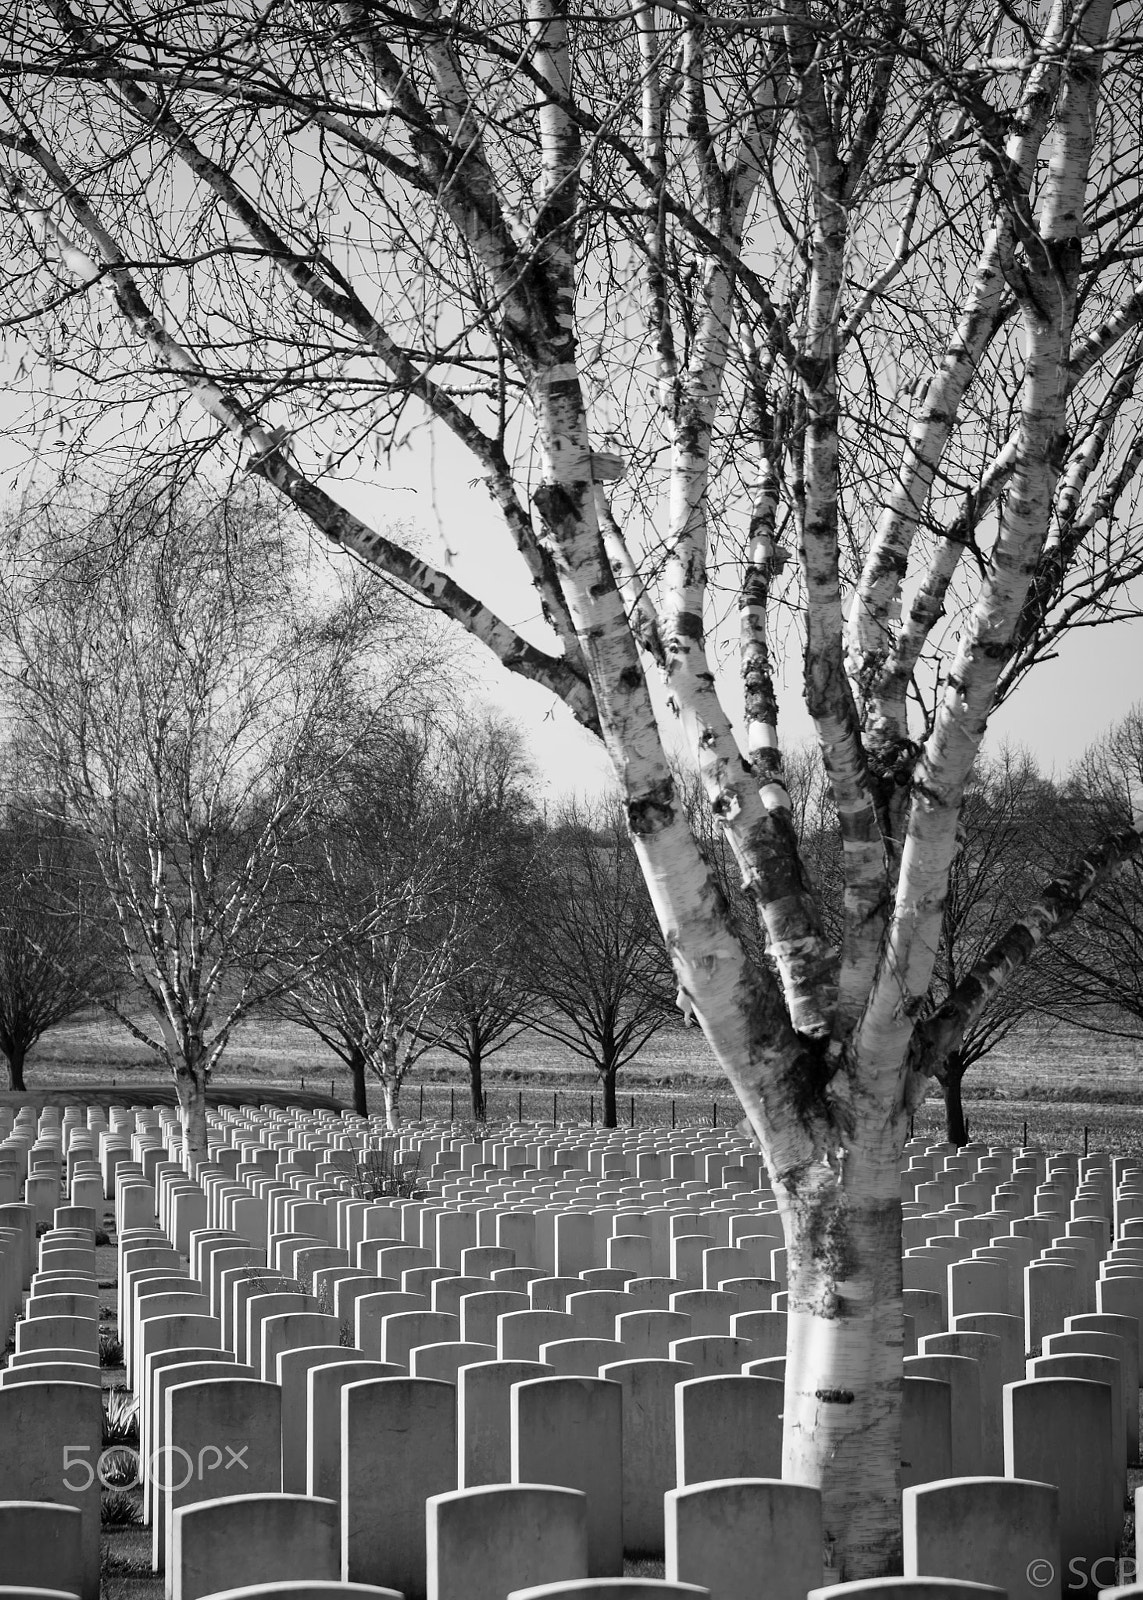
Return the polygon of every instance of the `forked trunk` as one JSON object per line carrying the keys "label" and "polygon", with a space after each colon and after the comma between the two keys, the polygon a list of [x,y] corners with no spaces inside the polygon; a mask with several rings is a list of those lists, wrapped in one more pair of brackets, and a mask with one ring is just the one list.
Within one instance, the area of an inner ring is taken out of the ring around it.
{"label": "forked trunk", "polygon": [[821,1163],[782,1198],[789,1272],[787,1359],[784,1408],[783,1478],[817,1486],[822,1493],[827,1581],[876,1577],[901,1571],[900,1491],[902,1367],[903,1346],[900,1177],[897,1140],[887,1137],[881,1149],[849,1149],[838,1169]]}
{"label": "forked trunk", "polygon": [[208,1141],[206,1107],[206,1078],[201,1065],[180,1068],[176,1074],[176,1090],[179,1102],[184,1158],[206,1159],[208,1152]]}

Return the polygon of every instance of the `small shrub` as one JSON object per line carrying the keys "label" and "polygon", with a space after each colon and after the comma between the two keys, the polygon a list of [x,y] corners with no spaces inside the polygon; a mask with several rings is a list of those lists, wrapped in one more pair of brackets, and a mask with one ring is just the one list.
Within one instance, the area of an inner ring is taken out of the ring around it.
{"label": "small shrub", "polygon": [[103,1446],[134,1446],[138,1444],[138,1399],[125,1390],[107,1390],[104,1395]]}
{"label": "small shrub", "polygon": [[111,1241],[110,1235],[100,1227],[95,1230],[94,1240],[96,1248],[110,1245]]}
{"label": "small shrub", "polygon": [[127,1489],[137,1485],[139,1473],[139,1466],[137,1454],[133,1449],[125,1447],[121,1449],[110,1449],[104,1452],[100,1462],[100,1480],[107,1489]]}
{"label": "small shrub", "polygon": [[40,1222],[35,1225],[35,1233],[37,1238],[42,1237],[51,1230],[51,1223]]}
{"label": "small shrub", "polygon": [[273,1273],[260,1275],[244,1281],[253,1293],[308,1293],[306,1286],[299,1278]]}
{"label": "small shrub", "polygon": [[[316,1294],[318,1308],[321,1313],[331,1316],[335,1314],[334,1289],[328,1280],[323,1282]],[[356,1342],[353,1324],[349,1319],[341,1318],[339,1325],[339,1346],[353,1348]],[[313,1293],[313,1278],[311,1274],[309,1283],[306,1287],[308,1293]]]}
{"label": "small shrub", "polygon": [[123,1348],[120,1339],[112,1333],[106,1332],[99,1335],[99,1359],[101,1367],[118,1367],[124,1364]]}
{"label": "small shrub", "polygon": [[122,1490],[114,1489],[102,1492],[101,1501],[101,1521],[104,1526],[128,1526],[137,1525],[140,1520],[139,1510],[130,1494]]}
{"label": "small shrub", "polygon": [[395,1198],[422,1198],[423,1192],[418,1185],[421,1154],[419,1146],[411,1150],[400,1150],[398,1139],[384,1139],[379,1147],[355,1153],[354,1176],[353,1181],[358,1197],[364,1199]]}

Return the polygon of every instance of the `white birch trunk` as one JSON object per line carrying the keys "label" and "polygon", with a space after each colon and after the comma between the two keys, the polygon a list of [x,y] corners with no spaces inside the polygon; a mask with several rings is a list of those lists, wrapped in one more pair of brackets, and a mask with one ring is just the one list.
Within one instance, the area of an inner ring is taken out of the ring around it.
{"label": "white birch trunk", "polygon": [[391,1133],[400,1132],[400,1098],[401,1082],[397,1077],[385,1076],[382,1080],[382,1093],[386,1130]]}
{"label": "white birch trunk", "polygon": [[176,1070],[175,1080],[180,1112],[180,1125],[183,1141],[183,1158],[190,1168],[193,1162],[206,1159],[208,1152],[205,1075],[200,1063]]}
{"label": "white birch trunk", "polygon": [[820,1488],[823,1498],[825,1553],[829,1577],[847,1581],[900,1570],[900,1413],[903,1343],[901,1283],[900,1118],[884,1124],[879,1141],[847,1149],[839,1166],[825,1164],[779,1194],[787,1240],[789,1287],[782,1477]]}

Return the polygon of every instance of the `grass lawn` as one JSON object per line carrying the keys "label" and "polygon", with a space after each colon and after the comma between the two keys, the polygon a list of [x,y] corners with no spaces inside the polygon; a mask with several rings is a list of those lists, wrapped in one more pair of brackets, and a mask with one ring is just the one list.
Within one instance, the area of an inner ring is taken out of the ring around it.
{"label": "grass lawn", "polygon": [[[1020,1142],[1026,1121],[1030,1143],[1082,1150],[1086,1133],[1089,1147],[1143,1154],[1143,1042],[1109,1039],[1067,1028],[1031,1025],[999,1047],[966,1078],[966,1104],[971,1136],[997,1142]],[[49,1032],[28,1058],[26,1077],[31,1095],[51,1091],[51,1098],[113,1101],[122,1097],[173,1104],[173,1091],[156,1056],[102,1013],[91,1012]],[[311,1032],[273,1018],[251,1021],[239,1029],[211,1085],[217,1103],[238,1102],[256,1095],[267,1104],[350,1105],[351,1087],[347,1069]],[[677,1024],[657,1035],[622,1073],[619,1085],[620,1122],[634,1118],[637,1124],[703,1123],[734,1123],[739,1114],[733,1095],[711,1058],[700,1032]],[[550,1120],[552,1115],[586,1122],[600,1115],[599,1087],[589,1063],[536,1034],[525,1034],[489,1058],[484,1069],[490,1120]],[[403,1086],[402,1116],[467,1116],[467,1072],[461,1060],[437,1049],[426,1054]],[[935,1090],[916,1116],[916,1131],[941,1136],[944,1111]],[[0,1091],[0,1103],[18,1103],[21,1097]],[[380,1111],[380,1093],[372,1092],[369,1107]]]}

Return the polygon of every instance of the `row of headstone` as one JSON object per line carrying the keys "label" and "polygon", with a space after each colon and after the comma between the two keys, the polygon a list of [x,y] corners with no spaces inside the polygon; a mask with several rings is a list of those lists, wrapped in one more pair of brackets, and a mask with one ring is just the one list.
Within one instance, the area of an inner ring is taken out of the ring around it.
{"label": "row of headstone", "polygon": [[[120,1324],[143,1411],[144,1460],[194,1461],[194,1471],[152,1475],[156,1555],[171,1567],[178,1518],[232,1494],[226,1473],[251,1473],[250,1439],[264,1440],[265,1487],[244,1476],[243,1493],[300,1493],[338,1508],[340,1574],[349,1577],[355,1486],[407,1508],[514,1480],[584,1494],[596,1574],[617,1573],[625,1549],[667,1552],[666,1500],[713,1480],[778,1478],[785,1265],[777,1213],[754,1156],[736,1136],[587,1135],[580,1129],[514,1130],[476,1143],[430,1128],[390,1148],[405,1154],[419,1139],[428,1199],[371,1204],[352,1193],[374,1131],[353,1119],[235,1111],[213,1118],[212,1161],[187,1174],[172,1121],[159,1113],[114,1130],[127,1149],[110,1172],[120,1217]],[[907,1290],[917,1352],[906,1371],[905,1480],[932,1490],[934,1480],[1005,1471],[1011,1481],[1057,1476],[1061,1557],[1090,1563],[1116,1550],[1138,1369],[1138,1332],[1109,1311],[1049,1307],[1043,1280],[1025,1278],[1023,1309],[954,1312],[953,1272],[1003,1235],[971,1228],[973,1220],[1023,1222],[1005,1204],[1013,1195],[1051,1229],[1067,1209],[1064,1238],[1101,1245],[1094,1204],[1113,1209],[1095,1283],[1135,1279],[1128,1253],[1106,1261],[1128,1235],[1135,1168],[1043,1162],[1020,1153],[912,1147],[905,1174],[907,1258],[928,1284]],[[377,1434],[409,1439],[410,1422],[427,1447],[397,1475],[368,1444]],[[222,1439],[223,1388],[242,1413],[246,1453]],[[1044,1260],[1039,1225],[1012,1234],[1039,1247],[1022,1269],[1082,1264]],[[570,1439],[583,1437],[588,1482],[575,1483]],[[405,1593],[419,1594],[428,1581],[422,1546],[420,1570],[405,1578]],[[1042,1333],[1026,1379],[1023,1366],[1032,1331]],[[1080,1442],[1070,1479],[1057,1458]],[[743,1436],[750,1458],[737,1462],[730,1440]],[[432,1476],[442,1457],[453,1464],[444,1482]]]}
{"label": "row of headstone", "polygon": [[103,1418],[99,1357],[99,1307],[95,1263],[96,1208],[84,1206],[56,1207],[49,1226],[36,1241],[36,1208],[28,1201],[0,1207],[0,1221],[19,1241],[21,1280],[29,1285],[21,1319],[15,1323],[14,1347],[0,1378],[0,1581],[16,1579],[75,1594],[81,1600],[98,1600],[100,1581],[100,1489],[96,1469],[102,1452]]}

